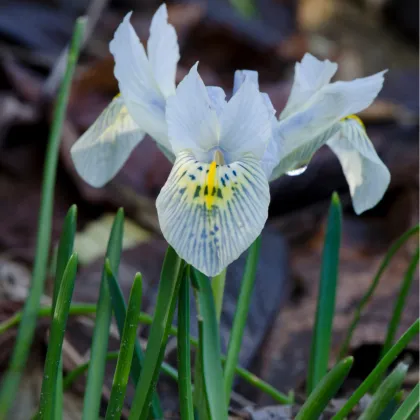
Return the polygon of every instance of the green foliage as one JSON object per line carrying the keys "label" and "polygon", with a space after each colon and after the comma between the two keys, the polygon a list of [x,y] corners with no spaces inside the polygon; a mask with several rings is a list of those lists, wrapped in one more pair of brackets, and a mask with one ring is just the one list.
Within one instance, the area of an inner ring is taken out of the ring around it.
{"label": "green foliage", "polygon": [[194,420],[191,375],[190,335],[190,291],[189,276],[184,276],[182,280],[179,292],[178,313],[178,330],[177,341],[178,345],[179,387],[179,398],[181,418],[187,420]]}
{"label": "green foliage", "polygon": [[62,374],[60,368],[61,352],[69,309],[71,303],[77,269],[77,254],[73,254],[69,260],[63,274],[60,289],[57,296],[50,333],[48,349],[45,363],[41,394],[40,399],[40,406],[38,418],[43,419],[54,419],[55,415],[55,411],[54,404],[56,396],[55,390],[57,385],[57,376]]}
{"label": "green foliage", "polygon": [[[126,318],[127,309],[123,294],[117,280],[113,274],[109,261],[108,259],[105,264],[106,277],[110,292],[113,309],[120,336],[122,336]],[[135,339],[134,346],[134,352],[131,366],[130,375],[134,385],[138,383],[144,360],[144,355],[139,342]],[[155,418],[162,418],[163,414],[158,395],[154,392],[152,399],[152,413]],[[139,320],[137,318],[136,324],[137,326]]]}
{"label": "green foliage", "polygon": [[[138,272],[134,279],[130,294],[127,311],[123,315],[125,319],[121,335],[121,344],[117,364],[114,375],[112,387],[106,414],[106,420],[117,419],[121,417],[122,410],[132,362],[135,344],[137,340],[138,317],[140,310],[142,295],[142,277]],[[106,270],[110,272],[110,265],[108,259]]]}
{"label": "green foliage", "polygon": [[372,400],[361,416],[360,415],[359,420],[368,420],[377,419],[386,408],[391,400],[392,401],[394,396],[400,388],[406,375],[408,369],[408,365],[404,363],[399,363],[389,376],[384,380],[374,395]]}
{"label": "green foliage", "polygon": [[[83,407],[83,420],[98,420],[104,378],[109,336],[109,332],[112,310],[112,305],[107,278],[107,272],[104,265],[102,276],[97,307],[96,319],[93,334],[91,349],[92,358],[89,367]],[[120,209],[115,218],[109,239],[106,256],[113,271],[117,274],[119,265],[122,248],[123,231],[124,223],[124,212]]]}
{"label": "green foliage", "polygon": [[48,259],[50,248],[53,205],[53,198],[60,141],[71,85],[86,23],[84,19],[77,19],[67,61],[67,65],[54,111],[53,122],[48,142],[44,170],[37,238],[35,252],[36,250],[30,291],[26,301],[22,317],[23,321],[20,326],[11,360],[7,371],[4,376],[0,393],[0,420],[7,419],[7,414],[16,395],[22,374],[26,364],[35,330],[37,315],[47,273]]}
{"label": "green foliage", "polygon": [[295,420],[310,420],[319,418],[325,408],[331,400],[336,394],[346,378],[353,364],[353,357],[347,357],[335,366],[323,377],[309,396],[297,415]]}
{"label": "green foliage", "polygon": [[322,259],[320,282],[317,306],[308,371],[307,384],[307,395],[310,395],[327,371],[330,352],[333,322],[335,310],[336,293],[338,278],[339,255],[341,236],[341,205],[338,195],[334,192],[331,202],[328,219]]}
{"label": "green foliage", "polygon": [[229,404],[235,372],[235,368],[238,363],[242,340],[245,327],[256,276],[258,262],[261,245],[261,237],[260,235],[250,247],[246,264],[236,311],[232,327],[225,367],[224,370],[224,389],[226,402]]}
{"label": "green foliage", "polygon": [[192,270],[197,297],[197,308],[199,324],[199,350],[198,355],[200,362],[200,368],[196,373],[202,375],[200,379],[208,409],[209,419],[227,419],[227,410],[223,388],[223,372],[221,362],[221,351],[219,327],[214,302],[213,295],[208,277],[193,268]]}
{"label": "green foliage", "polygon": [[164,352],[173,318],[179,287],[183,273],[183,264],[181,260],[173,249],[169,247],[166,254],[161,274],[155,312],[151,328],[144,361],[144,368],[141,373],[136,389],[135,395],[131,409],[129,420],[146,420],[149,415],[152,394],[157,382],[161,364],[164,356]]}
{"label": "green foliage", "polygon": [[393,416],[391,420],[409,420],[414,417],[415,413],[418,411],[420,403],[420,386],[418,383],[416,386],[406,398]]}
{"label": "green foliage", "polygon": [[400,248],[413,236],[419,233],[420,225],[417,225],[406,232],[394,242],[387,252],[381,264],[368,289],[360,301],[357,307],[352,321],[350,325],[340,351],[340,358],[344,357],[348,352],[348,351],[352,336],[360,320],[363,311],[368,304],[376,289],[384,272],[385,272],[393,258]]}

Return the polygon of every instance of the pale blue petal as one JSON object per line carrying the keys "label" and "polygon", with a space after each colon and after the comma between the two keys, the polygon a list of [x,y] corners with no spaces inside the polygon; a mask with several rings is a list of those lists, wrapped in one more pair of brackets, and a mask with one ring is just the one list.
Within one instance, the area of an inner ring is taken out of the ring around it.
{"label": "pale blue petal", "polygon": [[350,118],[341,123],[341,127],[340,135],[335,137],[327,142],[328,146],[332,149],[339,159],[351,193],[354,209],[357,215],[375,206],[382,198],[390,183],[390,175],[389,171],[377,154],[362,125],[355,119]]}
{"label": "pale blue petal", "polygon": [[110,50],[114,57],[115,61],[115,67],[114,72],[119,84],[120,91],[126,105],[134,121],[146,132],[167,149],[171,150],[167,135],[167,129],[165,117],[165,99],[154,77],[152,68],[146,56],[144,48],[130,23],[131,12],[126,16],[115,33],[114,38],[110,44]]}
{"label": "pale blue petal", "polygon": [[253,83],[259,88],[258,73],[257,71],[245,70],[236,70],[234,74],[234,78],[233,95],[236,93],[246,79],[247,79]]}
{"label": "pale blue petal", "polygon": [[266,102],[260,93],[257,86],[251,81],[246,79],[234,96],[230,100],[226,106],[221,119],[221,126],[220,147],[223,151],[227,152],[233,161],[240,159],[246,153],[252,153],[253,156],[259,159],[263,156],[271,136],[272,126],[272,113],[268,110]]}
{"label": "pale blue petal", "polygon": [[[341,128],[341,123],[337,123],[310,141],[306,142],[299,146],[295,147],[295,144],[291,142],[280,143],[278,147],[278,152],[279,160],[271,174],[270,181],[272,181],[278,178],[287,172],[295,170],[308,165],[315,152],[332,138],[338,134]],[[279,138],[275,131],[274,138]],[[276,130],[280,130],[278,126]]]}
{"label": "pale blue petal", "polygon": [[158,196],[157,205],[159,220],[163,235],[168,242],[184,260],[208,276],[215,276],[241,255],[261,233],[267,218],[269,201],[270,201],[268,182],[257,160],[249,156],[231,164],[216,167],[206,163],[200,163],[190,152],[181,152],[165,185]]}
{"label": "pale blue petal", "polygon": [[177,154],[182,150],[186,149],[193,150],[197,157],[201,156],[217,146],[219,142],[219,135],[220,129],[216,110],[205,86],[197,71],[198,63],[191,68],[188,75],[181,81],[176,90],[176,94],[168,98],[166,112],[166,118],[168,126],[168,132],[170,141],[173,151]]}
{"label": "pale blue petal", "polygon": [[306,102],[318,91],[329,83],[331,79],[337,71],[337,64],[329,61],[329,60],[322,61],[308,53],[306,53],[301,62],[295,64],[295,73],[294,80],[289,98],[285,108],[280,115],[280,119],[284,119],[303,108]]}
{"label": "pale blue petal", "polygon": [[94,123],[74,145],[71,149],[71,155],[78,173],[86,182],[95,187],[101,187],[114,177],[124,164],[135,147],[143,138],[145,134],[132,119],[125,106],[121,96],[113,100],[109,106],[105,109]]}
{"label": "pale blue petal", "polygon": [[337,82],[325,86],[314,95],[311,98],[306,104],[304,109],[279,122],[279,128],[278,132],[280,143],[297,148],[321,135],[336,123],[346,116],[353,114],[358,113],[371,105],[382,87],[384,79],[384,72],[380,72],[372,76],[354,80],[350,82]]}
{"label": "pale blue petal", "polygon": [[225,97],[226,99],[226,95],[223,89],[219,87],[209,86],[211,87],[207,87],[207,89],[208,95],[212,104],[212,106],[216,113],[219,118],[223,112],[227,103]]}
{"label": "pale blue petal", "polygon": [[150,35],[147,46],[149,61],[155,78],[164,97],[166,98],[175,93],[175,81],[177,65],[180,57],[176,31],[173,26],[168,23],[168,15],[166,5],[162,4],[158,9],[152,20],[150,30]]}

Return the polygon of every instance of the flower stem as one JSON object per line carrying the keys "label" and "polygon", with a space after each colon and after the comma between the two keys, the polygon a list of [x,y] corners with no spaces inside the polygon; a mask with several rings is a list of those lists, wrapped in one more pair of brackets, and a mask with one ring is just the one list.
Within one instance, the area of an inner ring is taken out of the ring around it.
{"label": "flower stem", "polygon": [[218,322],[220,322],[221,313],[222,311],[224,292],[226,276],[226,268],[221,273],[216,276],[212,278],[211,283],[212,290],[214,298],[215,305],[217,318]]}

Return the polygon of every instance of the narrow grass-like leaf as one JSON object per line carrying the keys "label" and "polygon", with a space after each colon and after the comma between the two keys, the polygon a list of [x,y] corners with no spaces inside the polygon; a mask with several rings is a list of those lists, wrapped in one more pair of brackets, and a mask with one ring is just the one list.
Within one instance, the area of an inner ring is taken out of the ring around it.
{"label": "narrow grass-like leaf", "polygon": [[391,420],[410,420],[414,416],[416,412],[419,408],[420,402],[420,386],[418,383],[416,386],[406,398],[393,416]]}
{"label": "narrow grass-like leaf", "polygon": [[347,332],[339,353],[339,358],[344,357],[348,352],[352,336],[360,320],[363,311],[373,295],[383,274],[394,256],[398,251],[411,237],[419,232],[420,226],[419,224],[406,232],[394,242],[387,252],[369,288],[360,301],[357,307],[352,321]]}
{"label": "narrow grass-like leaf", "polygon": [[226,267],[221,273],[211,279],[211,283],[214,299],[216,311],[218,322],[220,322],[220,320],[222,309],[224,293],[227,269],[226,271]]}
{"label": "narrow grass-like leaf", "polygon": [[360,420],[370,420],[379,418],[381,414],[386,408],[394,396],[401,386],[408,370],[408,365],[402,362],[398,364],[396,368],[391,373],[383,382],[375,393],[369,405],[358,419]]}
{"label": "narrow grass-like leaf", "polygon": [[394,308],[391,319],[389,324],[387,333],[381,353],[380,358],[382,358],[392,345],[397,330],[400,322],[402,312],[404,308],[408,294],[411,288],[415,275],[417,271],[417,267],[419,260],[419,246],[417,249],[410,263],[406,273],[403,280]]}
{"label": "narrow grass-like leaf", "polygon": [[[120,336],[122,335],[125,322],[127,309],[123,294],[118,282],[113,274],[109,261],[106,259],[105,266],[106,276],[109,287],[113,308]],[[138,341],[136,339],[135,344],[133,357],[131,365],[130,375],[135,387],[139,380],[144,360],[144,355],[142,350]],[[158,395],[154,391],[152,399],[152,413],[155,419],[159,419],[163,418],[163,413]]]}
{"label": "narrow grass-like leaf", "polygon": [[193,268],[192,271],[197,287],[197,310],[198,316],[201,321],[200,325],[200,333],[201,345],[199,354],[201,365],[203,386],[208,406],[210,418],[220,420],[227,419],[227,408],[223,389],[223,372],[221,362],[221,349],[219,327],[209,278]]}
{"label": "narrow grass-like leaf", "polygon": [[55,389],[57,382],[58,368],[60,364],[62,347],[67,320],[72,297],[77,269],[77,254],[73,254],[68,262],[62,278],[62,282],[55,307],[54,315],[51,327],[48,347],[44,370],[44,374],[40,399],[40,406],[38,418],[44,420],[54,419],[55,415],[54,407]]}
{"label": "narrow grass-like leaf", "polygon": [[307,380],[307,395],[310,395],[327,371],[330,352],[333,321],[335,310],[336,292],[338,280],[338,274],[339,256],[341,236],[341,204],[338,196],[335,192],[332,197],[328,218],[327,227],[323,251],[320,281],[315,322],[313,332]]}
{"label": "narrow grass-like leaf", "polygon": [[[123,330],[121,335],[119,355],[114,375],[112,387],[106,414],[106,420],[116,419],[120,418],[124,402],[130,371],[134,351],[134,347],[137,340],[138,316],[140,311],[142,296],[142,277],[138,272],[134,279],[130,294]],[[107,272],[110,268],[107,260],[108,265]]]}
{"label": "narrow grass-like leaf", "polygon": [[59,242],[57,254],[57,259],[53,295],[53,310],[54,312],[55,303],[57,299],[62,278],[68,262],[73,253],[74,241],[77,225],[77,205],[72,205],[68,211],[63,223],[63,227]]}
{"label": "narrow grass-like leaf", "polygon": [[[88,361],[78,366],[74,369],[68,373],[64,379],[63,384],[64,390],[69,389],[75,381],[81,377],[88,369],[90,362],[88,359]],[[161,369],[162,373],[178,382],[178,371],[166,362],[162,362]],[[109,361],[113,361],[117,360],[119,355],[119,351],[112,351],[107,353],[106,360]]]}
{"label": "narrow grass-like leaf", "polygon": [[384,374],[391,364],[398,356],[415,336],[419,334],[420,322],[418,318],[384,356],[379,362],[373,370],[362,383],[354,392],[340,410],[336,414],[333,418],[333,420],[341,420],[345,418],[357,404],[364,395],[370,391],[380,377]]}
{"label": "narrow grass-like leaf", "polygon": [[37,238],[35,249],[35,257],[30,290],[23,311],[23,321],[19,329],[10,363],[7,371],[4,376],[0,393],[0,419],[5,420],[10,407],[14,400],[27,359],[29,354],[36,325],[37,315],[44,286],[48,263],[48,257],[50,248],[54,190],[61,133],[69,96],[71,84],[82,41],[85,24],[85,19],[77,19],[69,53],[65,75],[59,91],[58,98],[54,111],[52,126],[48,142],[44,170]]}
{"label": "narrow grass-like leaf", "polygon": [[307,420],[318,419],[330,401],[336,394],[346,378],[352,366],[354,360],[351,356],[342,360],[336,365],[323,377],[309,396],[295,418],[295,420]]}
{"label": "narrow grass-like leaf", "polygon": [[179,398],[181,418],[184,420],[194,420],[194,416],[192,395],[191,372],[190,337],[190,291],[189,276],[185,275],[182,279],[179,291],[178,310],[178,334],[177,338],[178,354],[179,384]]}
{"label": "narrow grass-like leaf", "polygon": [[[263,380],[247,370],[237,365],[236,370],[236,374],[250,384],[273,398],[273,400],[281,404],[294,404],[293,394],[285,395]],[[95,315],[97,308],[95,304],[74,304],[70,306],[69,316],[80,316]],[[19,312],[0,324],[0,335],[21,322],[22,316],[22,312]],[[153,320],[152,316],[146,313],[140,313],[139,318],[139,322],[147,325],[151,325]],[[39,308],[38,313],[37,312],[38,317],[49,317],[51,314],[51,306]],[[171,326],[169,331],[170,335],[177,336],[177,327]],[[198,346],[198,342],[194,337],[190,337],[191,344],[196,347]],[[68,376],[67,374],[65,388],[66,390],[69,385]],[[222,362],[225,362],[226,358],[222,355]]]}
{"label": "narrow grass-like leaf", "polygon": [[[97,308],[96,319],[93,334],[91,349],[92,358],[89,367],[84,399],[83,414],[82,420],[98,420],[104,378],[106,359],[112,310],[112,304],[107,279],[105,265],[103,269]],[[119,209],[115,218],[109,238],[106,256],[109,260],[113,272],[118,274],[122,246],[124,222],[124,213],[122,209]]]}
{"label": "narrow grass-like leaf", "polygon": [[157,382],[161,363],[164,357],[164,353],[174,314],[180,282],[182,277],[182,262],[172,247],[168,247],[162,269],[158,292],[154,317],[151,327],[142,371],[136,389],[129,417],[129,420],[146,420],[149,415],[152,395]]}
{"label": "narrow grass-like leaf", "polygon": [[[57,252],[55,278],[53,291],[52,320],[59,291],[63,275],[68,262],[73,252],[75,234],[76,232],[77,210],[76,204],[70,207],[70,208],[65,218]],[[57,382],[54,389],[55,395],[53,401],[55,413],[54,419],[58,420],[62,417],[63,409],[63,379],[62,358],[60,358],[57,375]]]}
{"label": "narrow grass-like leaf", "polygon": [[235,369],[238,363],[244,331],[248,315],[252,294],[254,287],[261,245],[261,235],[254,242],[249,249],[244,274],[242,281],[240,292],[237,303],[236,310],[231,331],[224,371],[224,388],[226,404],[229,404],[235,373]]}

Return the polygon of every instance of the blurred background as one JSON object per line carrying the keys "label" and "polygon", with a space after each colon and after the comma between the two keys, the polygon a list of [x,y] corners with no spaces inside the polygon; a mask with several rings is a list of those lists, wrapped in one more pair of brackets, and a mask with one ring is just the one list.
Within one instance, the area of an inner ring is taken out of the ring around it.
{"label": "blurred background", "polygon": [[[241,363],[282,391],[303,388],[315,308],[325,221],[332,191],[338,191],[345,211],[333,348],[337,350],[355,310],[392,241],[419,221],[419,77],[419,4],[417,0],[193,0],[167,2],[170,21],[177,30],[181,53],[177,82],[198,59],[205,84],[222,86],[229,95],[235,69],[251,69],[259,71],[261,90],[268,93],[278,113],[284,107],[291,87],[294,65],[307,52],[339,63],[337,80],[350,80],[389,68],[384,88],[375,103],[361,115],[377,151],[392,173],[391,185],[383,200],[372,210],[357,217],[353,211],[347,185],[338,161],[326,146],[316,154],[305,173],[298,177],[283,177],[271,184],[272,200],[268,224],[263,233],[263,244],[255,291],[241,355]],[[62,138],[54,208],[53,241],[56,245],[65,213],[73,202],[78,205],[78,231],[76,247],[81,261],[74,298],[78,302],[96,302],[106,241],[115,211],[123,205],[128,219],[119,280],[127,296],[135,271],[141,271],[145,283],[143,310],[152,312],[166,244],[160,234],[154,202],[172,167],[150,138],[137,147],[121,172],[105,188],[92,189],[76,175],[68,150],[118,92],[108,45],[124,14],[133,9],[132,23],[142,41],[147,41],[151,17],[161,2],[154,0],[12,0],[0,0],[0,322],[20,309],[27,293],[34,252],[44,155],[54,102],[63,72],[62,55],[69,41],[77,15],[87,14],[90,20],[88,34],[76,72]],[[351,351],[358,356],[350,377],[357,385],[376,364],[395,297],[416,244],[416,238],[402,248],[383,277],[381,283],[352,340]],[[48,321],[41,321],[21,391],[23,395],[15,409],[16,419],[28,419],[39,395]],[[93,323],[89,318],[72,319],[64,344],[64,368],[70,370],[87,359]],[[222,323],[223,345],[226,346],[244,265],[244,255],[229,268]],[[271,405],[272,400],[238,382],[236,400],[239,414],[245,405]],[[83,379],[66,394],[67,419],[79,419],[83,385]],[[169,419],[177,407],[176,385],[163,377],[159,384]],[[418,316],[418,277],[403,314],[401,330],[405,330]],[[0,336],[0,369],[6,366],[16,332],[12,330]],[[175,344],[170,341],[166,359],[176,363]],[[409,381],[416,382],[418,367],[415,363]],[[412,344],[409,350],[418,361],[418,345]],[[110,387],[114,368],[110,364],[107,380]],[[142,338],[147,338],[147,329],[141,329]],[[104,388],[104,402],[110,389]],[[43,302],[49,302],[48,289]]]}

